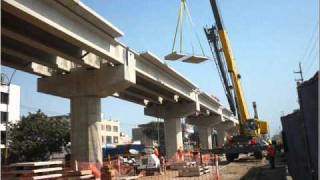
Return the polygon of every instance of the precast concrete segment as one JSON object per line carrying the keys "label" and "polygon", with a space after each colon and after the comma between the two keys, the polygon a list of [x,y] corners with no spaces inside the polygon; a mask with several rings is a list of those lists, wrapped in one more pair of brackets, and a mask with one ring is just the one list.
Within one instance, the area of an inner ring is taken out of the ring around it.
{"label": "precast concrete segment", "polygon": [[166,151],[166,155],[167,159],[169,159],[173,158],[176,154],[177,150],[181,148],[182,150],[183,146],[182,132],[181,123],[181,118],[166,118],[168,119],[164,119],[165,141]]}
{"label": "precast concrete segment", "polygon": [[84,96],[80,97],[75,97],[71,98],[71,149],[72,155],[71,153],[72,164],[76,159],[80,163],[94,163],[98,165],[102,165],[102,147],[100,138],[101,138],[100,132],[100,128],[97,122],[101,120],[101,102],[99,97],[89,96]]}

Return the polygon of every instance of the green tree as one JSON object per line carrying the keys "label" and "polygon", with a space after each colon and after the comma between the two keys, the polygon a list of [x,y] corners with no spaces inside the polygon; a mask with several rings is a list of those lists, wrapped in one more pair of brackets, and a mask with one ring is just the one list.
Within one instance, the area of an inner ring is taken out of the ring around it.
{"label": "green tree", "polygon": [[10,162],[36,161],[48,160],[51,154],[55,152],[62,152],[62,147],[66,147],[66,146],[70,140],[70,128],[69,121],[64,118],[51,118],[47,117],[44,113],[39,110],[35,113],[29,113],[29,115],[21,118],[23,119],[15,124],[10,124],[9,137],[10,141],[9,148],[9,158]]}

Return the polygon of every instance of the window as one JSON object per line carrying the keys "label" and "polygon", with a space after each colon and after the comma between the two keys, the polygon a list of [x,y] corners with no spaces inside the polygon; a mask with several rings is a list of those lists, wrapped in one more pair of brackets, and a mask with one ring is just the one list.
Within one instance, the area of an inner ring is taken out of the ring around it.
{"label": "window", "polygon": [[5,144],[6,134],[6,132],[5,131],[1,131],[1,144]]}
{"label": "window", "polygon": [[112,137],[110,136],[106,136],[106,143],[108,144],[112,144]]}
{"label": "window", "polygon": [[8,119],[8,112],[1,112],[1,123],[5,123]]}
{"label": "window", "polygon": [[9,100],[9,96],[8,93],[2,92],[1,93],[1,103],[4,104],[8,104]]}
{"label": "window", "polygon": [[118,126],[113,126],[113,130],[114,132],[118,132]]}
{"label": "window", "polygon": [[101,125],[101,129],[103,132],[104,128],[104,125]]}
{"label": "window", "polygon": [[106,125],[106,131],[111,131],[111,126],[110,125]]}
{"label": "window", "polygon": [[119,137],[115,136],[113,138],[114,143],[118,143],[118,138]]}

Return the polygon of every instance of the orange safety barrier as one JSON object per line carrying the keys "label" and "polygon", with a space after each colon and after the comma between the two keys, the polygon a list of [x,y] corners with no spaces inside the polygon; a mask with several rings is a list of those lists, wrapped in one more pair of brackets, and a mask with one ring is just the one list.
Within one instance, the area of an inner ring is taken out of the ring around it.
{"label": "orange safety barrier", "polygon": [[214,158],[213,159],[215,167],[215,172],[214,170],[215,174],[214,173],[215,176],[215,180],[221,180],[219,170],[219,165],[220,157],[218,155],[214,155]]}

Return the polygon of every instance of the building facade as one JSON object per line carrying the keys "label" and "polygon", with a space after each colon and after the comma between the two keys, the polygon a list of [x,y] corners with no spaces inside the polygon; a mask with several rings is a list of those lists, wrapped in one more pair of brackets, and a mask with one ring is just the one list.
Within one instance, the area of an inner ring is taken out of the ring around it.
{"label": "building facade", "polygon": [[1,134],[1,146],[0,144],[1,149],[5,148],[6,130],[6,124],[7,120],[10,123],[15,123],[20,120],[20,87],[16,85],[12,84],[9,86],[5,84],[1,84],[1,89],[0,87],[1,95],[1,102],[0,106],[1,116],[1,122],[0,126]]}
{"label": "building facade", "polygon": [[100,122],[96,122],[98,123],[98,127],[100,127],[101,137],[101,142],[102,146],[104,146],[108,144],[113,144],[115,145],[120,144],[120,123],[119,121],[111,120],[101,120]]}

